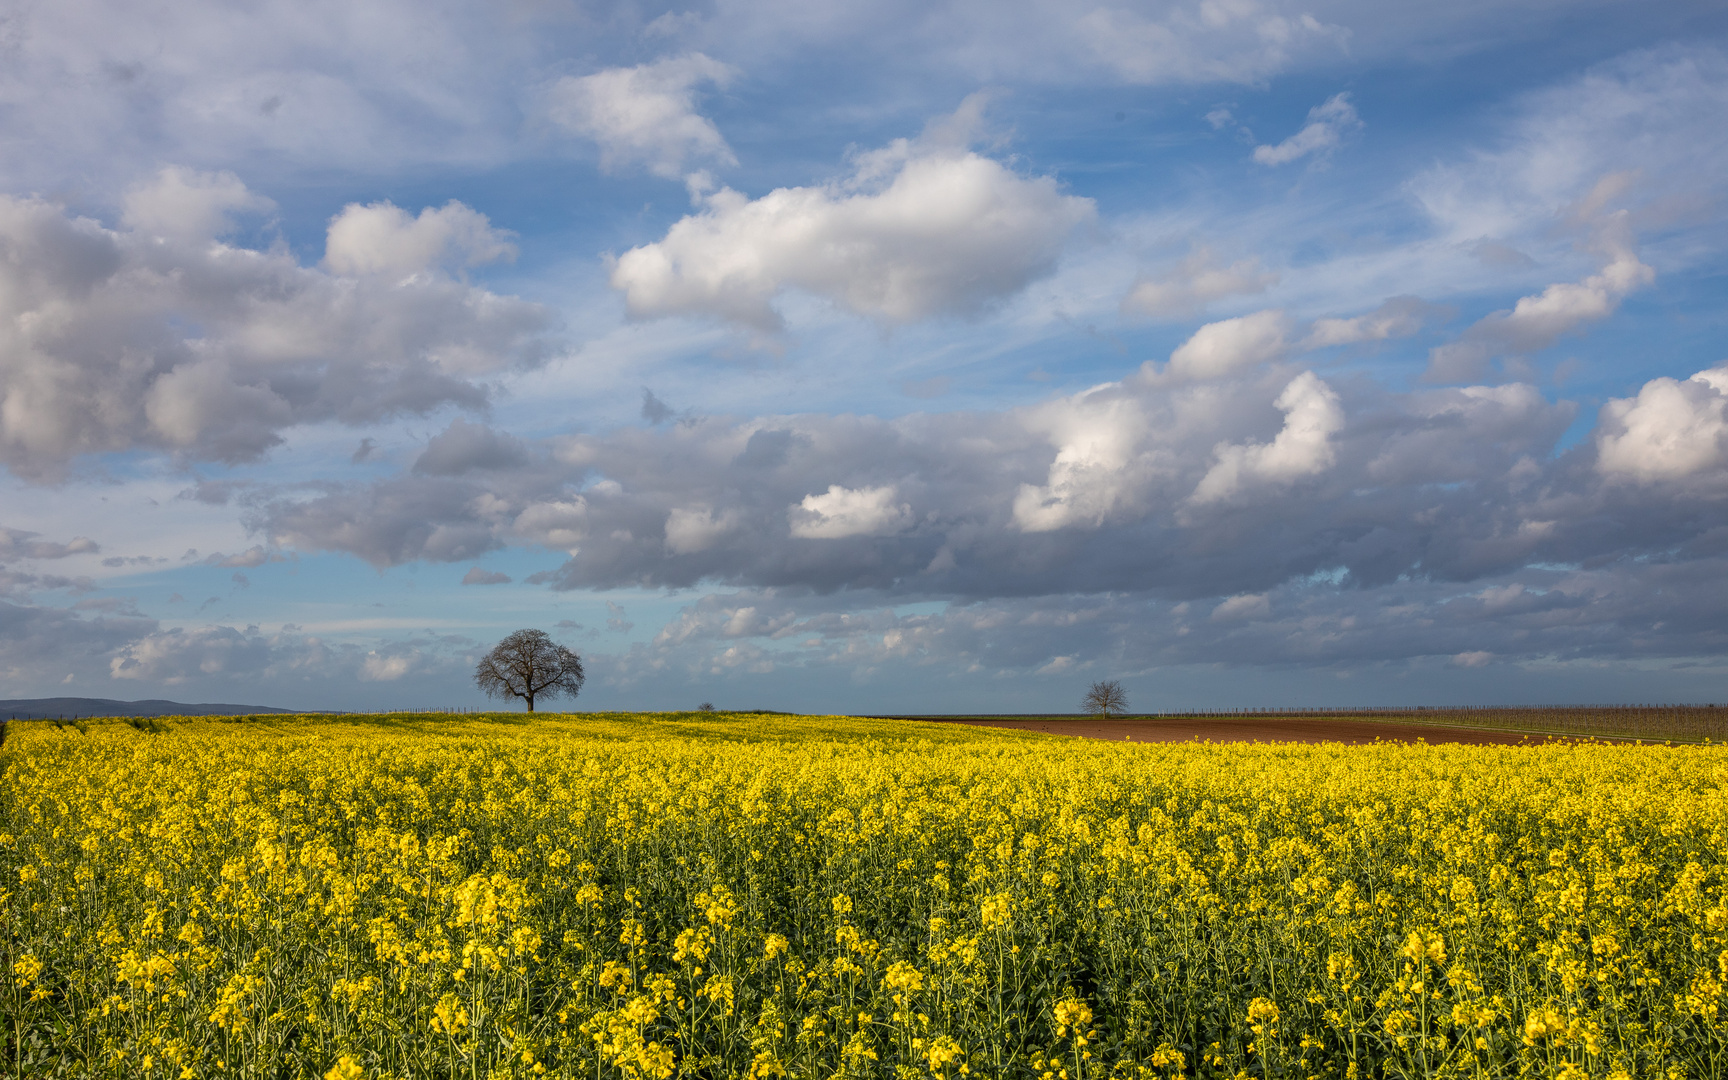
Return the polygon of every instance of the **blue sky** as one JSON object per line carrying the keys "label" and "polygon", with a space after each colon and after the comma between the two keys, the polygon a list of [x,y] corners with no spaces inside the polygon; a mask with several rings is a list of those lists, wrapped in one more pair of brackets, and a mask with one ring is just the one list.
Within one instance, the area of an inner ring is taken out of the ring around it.
{"label": "blue sky", "polygon": [[1728,699],[1728,13],[1715,3],[1457,3],[1418,12],[1359,2],[588,5],[583,3],[24,3],[0,18],[0,698],[74,694],[335,708],[479,705],[472,665],[504,632],[541,626],[584,655],[589,708],[762,707],[814,711],[1069,710],[1092,679],[1121,678],[1136,708]]}

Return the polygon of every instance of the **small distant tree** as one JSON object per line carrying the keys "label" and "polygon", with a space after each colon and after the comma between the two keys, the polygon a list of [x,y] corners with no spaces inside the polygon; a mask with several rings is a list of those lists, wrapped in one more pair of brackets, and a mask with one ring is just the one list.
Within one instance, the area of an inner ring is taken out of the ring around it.
{"label": "small distant tree", "polygon": [[1101,720],[1110,716],[1126,714],[1127,708],[1127,694],[1118,680],[1093,682],[1081,701],[1084,712],[1097,714]]}
{"label": "small distant tree", "polygon": [[569,649],[552,641],[545,632],[535,629],[523,629],[508,635],[478,664],[475,674],[476,685],[490,697],[523,699],[529,712],[534,712],[536,697],[577,696],[585,679],[581,659]]}
{"label": "small distant tree", "polygon": [[710,702],[703,702],[698,707],[697,711],[705,713],[710,713],[715,711],[715,706]]}

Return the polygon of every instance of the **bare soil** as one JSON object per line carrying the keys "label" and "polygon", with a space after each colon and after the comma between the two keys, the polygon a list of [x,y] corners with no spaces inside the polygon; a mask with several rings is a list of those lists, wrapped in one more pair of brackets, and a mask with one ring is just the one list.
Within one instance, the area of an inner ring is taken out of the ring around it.
{"label": "bare soil", "polygon": [[1231,717],[1083,719],[1079,718],[921,718],[934,722],[1037,731],[1056,735],[1116,741],[1151,742],[1175,742],[1199,739],[1217,742],[1270,742],[1367,744],[1376,741],[1447,743],[1478,745],[1514,745],[1547,742],[1548,736],[1417,724],[1324,718],[1261,716],[1248,715]]}

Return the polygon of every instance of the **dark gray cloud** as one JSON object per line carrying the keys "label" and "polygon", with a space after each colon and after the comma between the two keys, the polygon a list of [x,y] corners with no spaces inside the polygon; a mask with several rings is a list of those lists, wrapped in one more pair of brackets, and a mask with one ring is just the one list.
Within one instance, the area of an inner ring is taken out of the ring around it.
{"label": "dark gray cloud", "polygon": [[370,486],[339,487],[310,501],[274,502],[247,520],[266,525],[271,536],[287,547],[345,551],[380,567],[422,559],[438,562],[465,561],[502,546],[496,524],[478,511],[474,501],[488,494],[484,487],[471,479],[405,476]]}
{"label": "dark gray cloud", "polygon": [[40,591],[68,590],[74,594],[82,594],[94,591],[96,587],[94,580],[87,576],[44,575],[15,570],[0,564],[0,596],[26,602],[33,593]]}
{"label": "dark gray cloud", "polygon": [[[1720,369],[1605,406],[1596,436],[1556,453],[1577,409],[1524,384],[1394,392],[1360,377],[1327,381],[1278,361],[1224,378],[1172,382],[1158,370],[1030,409],[905,417],[785,416],[734,422],[709,417],[669,430],[628,429],[550,441],[521,465],[480,478],[409,476],[260,504],[252,523],[275,544],[351,552],[381,566],[413,560],[458,561],[503,545],[537,545],[570,553],[560,569],[528,579],[560,589],[731,587],[779,596],[776,623],[757,604],[751,635],[778,634],[830,593],[851,607],[934,600],[955,602],[943,633],[964,639],[968,620],[1010,599],[1145,613],[1189,603],[1207,615],[1156,648],[1173,662],[1314,660],[1467,654],[1501,655],[1523,634],[1522,650],[1584,657],[1612,647],[1644,613],[1639,591],[1708,575],[1728,551],[1728,396]],[[1662,654],[1708,641],[1679,618],[1637,639]],[[1485,586],[1523,589],[1519,604],[1492,608],[1467,598]],[[1407,591],[1421,595],[1422,617],[1402,626],[1391,614]],[[1679,447],[1671,429],[1676,409],[1690,418]],[[1714,586],[1687,599],[1709,611]]]}
{"label": "dark gray cloud", "polygon": [[84,679],[106,672],[108,662],[114,651],[156,629],[156,621],[126,611],[89,618],[64,609],[9,602],[0,598],[0,676],[17,685],[57,680],[68,674]]}
{"label": "dark gray cloud", "polygon": [[[1242,380],[1167,388],[1127,382],[1025,411],[880,418],[798,416],[730,423],[710,418],[669,433],[634,430],[560,440],[538,462],[482,479],[407,476],[264,505],[252,522],[279,544],[350,552],[381,566],[420,558],[459,561],[491,546],[528,543],[575,552],[556,577],[558,587],[689,586],[708,580],[751,586],[884,589],[898,594],[979,597],[1138,588],[1198,596],[1266,587],[1319,570],[1345,569],[1357,583],[1376,584],[1410,573],[1468,580],[1573,543],[1558,525],[1535,528],[1524,519],[1545,503],[1569,503],[1553,512],[1572,517],[1604,497],[1581,454],[1548,460],[1575,411],[1523,385],[1391,395],[1369,384],[1339,386],[1337,430],[1289,439],[1297,407],[1271,408],[1269,399],[1324,383],[1284,368]],[[1254,452],[1231,498],[1202,498],[1204,484],[1232,458],[1232,447]]]}
{"label": "dark gray cloud", "polygon": [[518,468],[528,463],[529,457],[526,446],[512,436],[495,432],[484,424],[471,423],[459,417],[454,419],[445,431],[431,439],[425,449],[414,463],[413,472],[433,476],[456,476],[474,470],[497,470]]}
{"label": "dark gray cloud", "polygon": [[706,595],[685,608],[649,641],[594,659],[593,671],[622,687],[675,677],[689,679],[812,672],[829,681],[886,678],[915,682],[958,677],[1142,677],[1185,667],[1224,665],[1343,673],[1419,661],[1451,669],[1502,666],[1554,671],[1628,661],[1683,666],[1702,657],[1716,669],[1728,636],[1718,615],[1728,601],[1728,560],[1717,558],[1652,566],[1627,560],[1595,570],[1532,568],[1469,585],[1413,580],[1377,590],[1340,589],[1324,578],[1293,581],[1263,593],[1176,603],[1142,595],[1047,596],[950,604],[935,612],[903,614],[853,598],[824,600],[771,590]]}
{"label": "dark gray cloud", "polygon": [[0,569],[0,679],[36,694],[65,682],[97,688],[107,697],[165,696],[172,688],[194,685],[232,700],[317,707],[353,707],[356,692],[384,706],[445,704],[468,688],[466,673],[478,659],[479,645],[466,637],[425,632],[394,640],[332,640],[285,623],[274,634],[257,626],[212,625],[169,627],[139,612],[132,597],[90,596],[67,608],[46,606],[9,593],[4,569]]}
{"label": "dark gray cloud", "polygon": [[640,414],[643,420],[652,425],[657,425],[665,422],[675,416],[675,410],[655,395],[651,389],[644,388]]}
{"label": "dark gray cloud", "polygon": [[30,559],[53,560],[81,554],[94,554],[100,551],[99,545],[86,537],[75,537],[69,541],[61,542],[41,539],[38,533],[22,530],[0,527],[0,559]]}

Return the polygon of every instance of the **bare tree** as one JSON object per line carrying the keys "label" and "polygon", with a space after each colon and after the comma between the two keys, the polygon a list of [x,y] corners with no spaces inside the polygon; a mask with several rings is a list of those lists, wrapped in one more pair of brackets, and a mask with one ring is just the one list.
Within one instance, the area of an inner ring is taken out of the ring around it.
{"label": "bare tree", "polygon": [[577,696],[585,678],[580,658],[569,649],[553,642],[545,632],[535,629],[523,629],[508,635],[479,663],[475,673],[476,685],[490,697],[513,697],[525,700],[528,712],[534,711],[536,697]]}
{"label": "bare tree", "polygon": [[1101,720],[1114,715],[1121,715],[1127,712],[1127,695],[1120,682],[1113,680],[1093,682],[1081,701],[1083,710],[1089,713],[1096,713]]}

